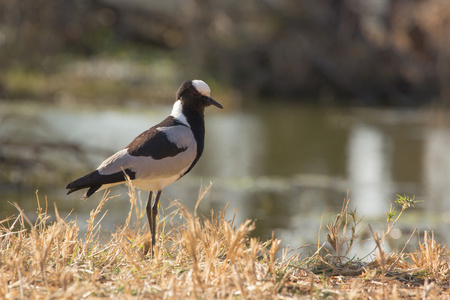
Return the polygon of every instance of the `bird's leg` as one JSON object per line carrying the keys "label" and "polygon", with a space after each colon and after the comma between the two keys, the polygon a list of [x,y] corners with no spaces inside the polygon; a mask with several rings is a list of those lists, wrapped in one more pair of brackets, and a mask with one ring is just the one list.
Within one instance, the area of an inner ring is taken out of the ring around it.
{"label": "bird's leg", "polygon": [[151,244],[146,242],[144,246],[144,254],[147,254],[150,249],[153,256],[153,248],[156,242],[156,216],[157,218],[159,199],[162,191],[158,191],[156,195],[154,202],[152,206],[152,191],[150,191],[147,203],[146,210],[148,220],[151,234],[152,237]]}
{"label": "bird's leg", "polygon": [[[146,209],[146,212],[150,228],[151,233],[152,231],[152,194],[153,194],[151,190],[149,193]],[[144,247],[144,254],[147,254],[151,247],[152,253],[153,251],[153,247],[150,246],[151,244],[147,242],[145,242]],[[152,245],[153,243],[153,235],[152,237]]]}
{"label": "bird's leg", "polygon": [[[152,219],[152,224],[150,228],[151,229],[152,241],[152,249],[155,244],[156,240],[156,218],[158,213],[158,209],[159,199],[162,191],[158,191],[156,195],[154,203],[152,209],[152,216],[151,221]],[[147,214],[149,213],[147,207]]]}

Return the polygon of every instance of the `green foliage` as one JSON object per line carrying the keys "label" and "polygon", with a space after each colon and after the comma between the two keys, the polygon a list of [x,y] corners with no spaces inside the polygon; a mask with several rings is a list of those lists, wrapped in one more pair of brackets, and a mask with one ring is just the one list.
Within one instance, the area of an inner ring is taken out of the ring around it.
{"label": "green foliage", "polygon": [[416,201],[415,198],[415,194],[412,198],[408,195],[404,195],[402,196],[397,194],[397,198],[394,202],[402,206],[402,211],[408,208],[413,207],[414,207],[414,203],[415,204],[423,201]]}

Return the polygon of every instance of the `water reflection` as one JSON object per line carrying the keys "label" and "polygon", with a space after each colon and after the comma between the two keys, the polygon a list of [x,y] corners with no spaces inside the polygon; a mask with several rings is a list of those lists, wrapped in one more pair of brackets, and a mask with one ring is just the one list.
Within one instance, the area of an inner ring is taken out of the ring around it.
{"label": "water reflection", "polygon": [[[283,245],[289,244],[293,247],[316,242],[323,213],[321,241],[325,240],[325,225],[334,220],[349,189],[352,206],[358,208],[358,214],[380,231],[385,228],[385,214],[397,194],[416,195],[417,200],[426,200],[400,220],[396,236],[406,239],[411,228],[427,229],[429,224],[435,230],[437,237],[449,242],[450,234],[446,228],[450,222],[450,187],[448,183],[450,178],[450,132],[448,127],[432,128],[412,111],[403,120],[401,113],[394,111],[378,111],[375,118],[367,118],[367,114],[358,111],[346,112],[290,106],[260,106],[240,111],[207,112],[207,131],[205,151],[201,160],[189,175],[163,190],[164,208],[170,206],[170,199],[181,199],[190,209],[194,208],[200,185],[208,185],[210,180],[214,182],[213,188],[199,207],[201,213],[207,215],[211,209],[222,209],[229,203],[227,216],[230,220],[236,212],[236,225],[249,218],[257,220],[255,234],[268,239],[272,231],[283,240]],[[33,136],[38,132],[54,142],[78,144],[89,153],[86,159],[79,159],[74,153],[55,148],[51,154],[36,156],[35,160],[45,165],[54,157],[62,178],[74,178],[94,168],[106,157],[124,146],[135,136],[167,115],[171,107],[154,108],[150,110],[138,109],[95,111],[88,108],[40,107],[26,110],[26,114],[32,116],[35,124],[45,124],[45,128],[20,121],[1,122],[0,141],[13,140],[17,136]],[[52,178],[42,187],[50,202],[56,201],[62,216],[73,209],[72,217],[82,224],[88,217],[88,212],[97,205],[100,194],[85,202],[78,201],[81,194],[64,195],[64,186],[67,180]],[[4,200],[0,205],[4,216],[16,213],[6,200],[16,201],[31,214],[35,211],[34,191],[36,184],[25,176],[20,176],[16,192],[6,188],[12,182],[0,182],[0,190]],[[111,200],[107,205],[108,216],[103,227],[111,230],[125,221],[124,211],[128,211],[127,189],[115,187],[111,194],[123,194],[121,198]],[[0,114],[23,114],[25,108],[12,104],[1,104]],[[0,155],[11,154],[9,146],[4,143]],[[148,193],[142,192],[140,196],[144,203]],[[35,173],[33,177],[46,177]]]}
{"label": "water reflection", "polygon": [[349,186],[351,193],[352,204],[357,207],[359,213],[369,218],[374,218],[383,216],[385,212],[389,210],[389,201],[391,200],[392,192],[391,162],[392,154],[389,137],[380,130],[374,126],[362,123],[359,123],[351,128],[348,143],[348,175],[350,183]]}
{"label": "water reflection", "polygon": [[428,211],[434,212],[445,211],[450,211],[450,157],[449,153],[450,145],[450,131],[446,128],[434,128],[428,131],[424,138],[425,153],[424,166],[424,178],[429,205],[426,206]]}
{"label": "water reflection", "polygon": [[427,203],[425,207],[425,211],[433,214],[439,214],[436,220],[431,220],[433,228],[439,228],[439,233],[443,235],[443,239],[450,243],[450,231],[448,230],[450,223],[450,158],[449,154],[450,144],[450,131],[446,128],[434,128],[426,132],[424,139],[425,150],[424,153],[424,178],[426,189],[427,199]]}

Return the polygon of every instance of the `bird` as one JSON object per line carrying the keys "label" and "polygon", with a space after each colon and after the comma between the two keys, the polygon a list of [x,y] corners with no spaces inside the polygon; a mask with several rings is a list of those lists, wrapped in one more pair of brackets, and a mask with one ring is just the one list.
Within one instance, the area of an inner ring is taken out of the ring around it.
{"label": "bird", "polygon": [[[149,191],[146,209],[151,235],[151,249],[152,253],[156,240],[156,219],[158,212],[158,206],[162,189],[189,173],[196,164],[203,153],[204,147],[205,130],[204,109],[212,105],[223,110],[223,106],[210,97],[211,91],[208,85],[203,80],[189,80],[182,83],[176,94],[176,99],[170,115],[162,121],[140,134],[124,148],[103,161],[96,170],[67,184],[68,194],[83,189],[88,189],[81,199],[86,199],[96,192],[116,185],[126,183],[128,177],[134,186],[142,190]],[[152,205],[153,192],[156,195]],[[145,254],[150,246],[146,246]]]}

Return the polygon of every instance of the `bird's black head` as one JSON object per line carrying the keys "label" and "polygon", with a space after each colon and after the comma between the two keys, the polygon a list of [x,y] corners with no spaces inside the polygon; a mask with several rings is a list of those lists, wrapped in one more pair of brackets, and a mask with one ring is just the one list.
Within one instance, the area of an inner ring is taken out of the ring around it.
{"label": "bird's black head", "polygon": [[223,108],[221,104],[220,104],[210,97],[210,89],[208,85],[204,81],[200,80],[190,80],[183,83],[179,89],[176,94],[176,99],[182,101],[183,105],[194,107],[202,111],[206,107],[213,105],[219,108]]}

